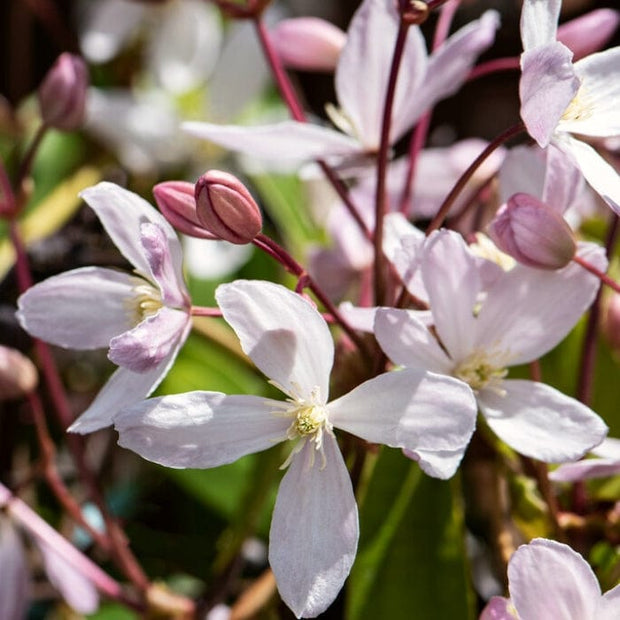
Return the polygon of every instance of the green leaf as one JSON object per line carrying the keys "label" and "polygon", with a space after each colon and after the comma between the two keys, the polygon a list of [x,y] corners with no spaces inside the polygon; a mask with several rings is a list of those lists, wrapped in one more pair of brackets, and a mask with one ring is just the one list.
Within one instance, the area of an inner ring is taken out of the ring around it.
{"label": "green leaf", "polygon": [[361,531],[358,555],[348,583],[347,618],[353,620],[372,618],[409,619],[413,617],[453,620],[473,618],[472,601],[466,575],[467,570],[463,538],[463,517],[457,502],[453,497],[453,483],[429,478],[422,473],[418,465],[405,458],[399,451],[386,449],[381,454],[374,469],[360,513]]}

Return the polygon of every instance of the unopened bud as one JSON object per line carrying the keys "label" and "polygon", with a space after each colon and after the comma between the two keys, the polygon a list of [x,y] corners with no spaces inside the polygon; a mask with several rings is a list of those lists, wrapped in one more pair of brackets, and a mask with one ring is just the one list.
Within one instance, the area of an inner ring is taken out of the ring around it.
{"label": "unopened bud", "polygon": [[20,397],[31,391],[36,387],[38,379],[37,371],[31,360],[18,351],[14,349],[0,345],[0,401],[12,399]]}
{"label": "unopened bud", "polygon": [[218,239],[215,235],[205,229],[197,217],[195,193],[195,185],[189,182],[181,181],[170,181],[155,185],[153,189],[155,200],[161,212],[171,225],[182,233],[194,237],[209,239]]}
{"label": "unopened bud", "polygon": [[520,193],[512,196],[498,212],[488,229],[489,235],[499,248],[523,264],[533,267],[545,269],[558,269],[567,265],[575,255],[576,243],[571,229],[559,213],[529,194]]}
{"label": "unopened bud", "polygon": [[39,104],[42,118],[45,124],[56,129],[69,131],[77,129],[84,123],[86,95],[89,82],[86,64],[80,57],[67,53],[62,53],[48,72],[39,88],[38,93]]}
{"label": "unopened bud", "polygon": [[557,39],[573,52],[573,62],[602,49],[611,38],[616,30],[620,21],[620,12],[610,9],[596,9],[576,18],[568,21],[558,27]]}
{"label": "unopened bud", "polygon": [[197,182],[195,188],[195,194],[198,219],[207,230],[211,232],[220,239],[236,244],[245,244],[251,242],[262,229],[262,217],[258,206],[247,189],[239,179],[228,173],[216,170],[205,172]]}
{"label": "unopened bud", "polygon": [[285,19],[278,23],[271,31],[271,39],[273,47],[284,65],[289,68],[305,71],[315,71],[330,72],[335,70],[342,49],[346,41],[346,33],[329,22],[319,18],[311,17]]}

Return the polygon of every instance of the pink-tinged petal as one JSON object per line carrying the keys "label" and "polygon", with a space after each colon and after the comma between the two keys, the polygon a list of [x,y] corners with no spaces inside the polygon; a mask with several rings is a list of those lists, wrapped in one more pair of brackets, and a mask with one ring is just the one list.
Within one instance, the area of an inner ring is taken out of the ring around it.
{"label": "pink-tinged petal", "polygon": [[483,610],[478,620],[517,620],[517,616],[513,606],[511,600],[507,598],[499,596],[493,596],[489,601]]}
{"label": "pink-tinged petal", "polygon": [[570,157],[552,143],[545,149],[546,159],[544,186],[541,193],[532,195],[540,196],[542,201],[562,214],[571,206],[583,189],[584,185],[582,174]]}
{"label": "pink-tinged petal", "polygon": [[291,420],[273,412],[281,413],[281,403],[256,396],[230,396],[215,392],[195,391],[146,400],[124,411],[115,418],[114,423],[119,435],[119,445],[132,450],[147,460],[169,467],[178,468],[209,468],[232,462],[243,456],[267,449],[286,438],[286,432]]}
{"label": "pink-tinged petal", "polygon": [[582,141],[565,136],[556,142],[557,146],[572,156],[588,183],[605,201],[616,213],[620,214],[620,174],[589,145]]}
{"label": "pink-tinged petal", "polygon": [[[341,53],[335,76],[335,85],[339,104],[352,125],[354,133],[368,150],[376,150],[379,144],[383,110],[392,57],[398,29],[398,17],[394,3],[387,3],[383,0],[365,0],[354,15],[347,33],[347,41]],[[427,55],[425,43],[418,27],[412,26],[409,30],[399,73],[394,103],[391,142],[395,141],[408,127],[399,121],[411,106],[412,95],[417,89],[425,74]]]}
{"label": "pink-tinged petal", "polygon": [[269,540],[269,561],[275,576],[281,597],[297,617],[316,617],[332,603],[341,589],[349,573],[355,557],[359,532],[357,508],[349,475],[335,438],[327,432],[323,441],[326,467],[321,467],[321,456],[315,453],[314,443],[307,442],[301,452],[295,456],[280,485],[272,519]]}
{"label": "pink-tinged petal", "polygon": [[575,63],[574,68],[576,74],[581,81],[581,86],[575,100],[565,114],[558,128],[558,130],[593,136],[606,137],[620,135],[620,107],[618,103],[620,99],[620,46],[591,55]]}
{"label": "pink-tinged petal", "polygon": [[242,127],[193,122],[183,123],[182,129],[191,135],[208,140],[233,151],[275,162],[296,163],[336,155],[345,155],[359,152],[361,147],[358,141],[330,128],[292,121],[286,121],[274,125]]}
{"label": "pink-tinged petal", "polygon": [[161,214],[150,204],[138,195],[112,183],[102,182],[94,186],[86,189],[79,194],[96,213],[107,233],[124,256],[133,264],[137,271],[146,277],[150,276],[150,269],[139,240],[141,224],[147,222],[157,224],[164,232],[168,240],[172,260],[180,275],[182,262],[182,248],[174,230]]}
{"label": "pink-tinged petal", "polygon": [[601,50],[615,32],[620,22],[620,12],[610,9],[596,9],[560,25],[557,31],[557,39],[573,51],[575,61]]}
{"label": "pink-tinged petal", "polygon": [[[507,354],[509,365],[526,363],[540,357],[557,345],[568,333],[591,304],[600,285],[600,280],[575,263],[571,263],[563,269],[551,272],[518,265],[498,279],[490,289],[479,313],[476,325],[476,345],[482,349]],[[579,243],[578,255],[604,271],[607,265],[603,249],[593,244]]]}
{"label": "pink-tinged petal", "polygon": [[67,604],[75,611],[81,614],[91,614],[98,610],[99,604],[99,595],[93,583],[89,580],[50,545],[37,537],[32,537],[42,554],[45,571],[50,582],[60,593]]}
{"label": "pink-tinged petal", "polygon": [[453,231],[442,230],[434,233],[429,237],[425,246],[422,272],[438,334],[449,354],[455,361],[459,361],[471,352],[475,335],[475,320],[474,312],[481,286],[480,274],[475,257],[470,252],[462,237]]}
{"label": "pink-tinged petal", "polygon": [[17,619],[26,617],[30,598],[30,576],[22,543],[16,530],[9,519],[4,514],[0,512],[0,619],[5,620]]}
{"label": "pink-tinged petal", "polygon": [[561,0],[524,0],[522,10],[520,23],[521,37],[524,50],[528,50],[536,47],[545,45],[553,42],[556,38],[557,29],[561,6]]}
{"label": "pink-tinged petal", "polygon": [[160,288],[163,302],[170,306],[183,307],[189,305],[189,296],[180,271],[180,265],[173,262],[169,243],[164,230],[157,224],[145,221],[140,228],[140,241],[144,250],[145,256],[150,268],[151,275]]}
{"label": "pink-tinged petal", "polygon": [[583,557],[566,545],[555,541],[537,538],[527,545],[520,546],[511,558],[508,568],[509,587],[511,598],[520,618],[524,620],[535,619],[571,620],[595,618],[596,607],[601,594],[599,585],[593,572]]}
{"label": "pink-tinged petal", "polygon": [[501,385],[502,393],[489,389],[482,389],[478,395],[478,402],[489,426],[504,442],[523,455],[532,457],[545,462],[565,462],[578,459],[604,439],[608,429],[600,417],[587,407],[578,401],[545,384],[523,380],[504,380]]}
{"label": "pink-tinged petal", "polygon": [[620,461],[620,439],[608,437],[591,452],[600,458],[612,459]]}
{"label": "pink-tinged petal", "polygon": [[190,319],[188,314],[179,310],[163,307],[154,315],[146,318],[134,328],[116,337],[111,340],[108,356],[111,361],[134,372],[143,373],[157,367],[177,346],[178,342],[186,332]]}
{"label": "pink-tinged petal", "polygon": [[454,474],[474,430],[477,411],[476,401],[470,388],[464,383],[453,378],[431,373],[418,369],[407,369],[400,371],[386,373],[365,382],[347,394],[328,405],[329,418],[335,427],[340,428],[371,442],[405,449],[416,456],[423,470],[432,477],[447,478]]}
{"label": "pink-tinged petal", "polygon": [[562,465],[555,470],[549,473],[549,479],[558,482],[567,482],[613,476],[620,473],[620,460],[615,460],[600,458],[588,459],[573,463],[569,463]]}
{"label": "pink-tinged petal", "polygon": [[374,325],[377,309],[377,307],[360,307],[354,306],[349,302],[343,302],[339,307],[339,311],[351,327],[357,330],[369,333],[372,333],[374,329]]}
{"label": "pink-tinged petal", "polygon": [[513,195],[520,192],[525,192],[538,197],[542,196],[545,180],[546,169],[545,165],[547,149],[543,150],[536,145],[531,146],[521,145],[511,149],[507,153],[499,173],[500,203],[504,204]]}
{"label": "pink-tinged petal", "polygon": [[233,328],[240,340],[242,348],[262,372],[290,394],[294,393],[303,398],[310,397],[313,389],[318,386],[322,400],[328,399],[329,377],[333,363],[334,347],[330,332],[324,320],[313,306],[305,299],[282,286],[271,282],[238,280],[230,284],[220,285],[216,291],[216,298],[225,319]]}
{"label": "pink-tinged petal", "polygon": [[404,366],[422,368],[436,372],[450,375],[455,363],[447,356],[425,324],[421,321],[411,312],[405,310],[386,308],[379,308],[376,314],[374,329],[375,335],[382,349],[394,363]]}
{"label": "pink-tinged petal", "polygon": [[83,434],[92,432],[111,425],[116,415],[124,409],[147,397],[154,391],[165,376],[172,365],[191,328],[191,322],[187,321],[185,332],[179,336],[176,345],[159,365],[143,373],[137,373],[121,367],[113,373],[86,411],[79,416],[69,428],[68,431]]}
{"label": "pink-tinged petal", "polygon": [[620,609],[620,584],[605,593],[598,603],[595,616],[596,620],[617,620]]}
{"label": "pink-tinged petal", "polygon": [[54,276],[32,287],[19,298],[17,316],[22,326],[33,336],[62,347],[77,349],[89,349],[107,347],[112,338],[134,326],[135,319],[131,310],[131,302],[135,295],[134,289],[141,280],[122,272],[96,267],[84,267]]}
{"label": "pink-tinged petal", "polygon": [[521,65],[522,73],[519,85],[519,90],[521,105],[521,116],[529,133],[543,149],[548,145],[565,111],[579,90],[580,80],[576,75],[572,63],[572,52],[562,44],[558,42],[526,51],[521,57]]}
{"label": "pink-tinged petal", "polygon": [[495,11],[486,11],[479,19],[471,22],[451,36],[429,59],[427,72],[424,80],[415,96],[414,105],[410,99],[408,108],[410,112],[405,129],[411,126],[419,117],[424,112],[430,108],[437,102],[457,92],[465,81],[478,56],[494,43],[496,31],[500,24],[500,15]]}

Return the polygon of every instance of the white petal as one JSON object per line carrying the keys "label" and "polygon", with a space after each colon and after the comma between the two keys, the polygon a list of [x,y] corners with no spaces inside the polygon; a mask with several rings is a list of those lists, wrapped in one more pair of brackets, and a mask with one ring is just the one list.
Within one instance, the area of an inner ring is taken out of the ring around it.
{"label": "white petal", "polygon": [[357,330],[372,333],[374,329],[374,325],[377,309],[377,307],[360,307],[354,306],[349,302],[343,302],[339,307],[339,311],[343,317],[349,324],[352,327]]}
{"label": "white petal", "polygon": [[444,230],[434,232],[429,238],[425,246],[422,272],[438,334],[450,355],[455,361],[459,361],[471,352],[475,335],[475,322],[474,311],[481,286],[479,270],[475,258],[469,251],[462,237],[455,232]]}
{"label": "white petal", "polygon": [[30,577],[22,543],[16,530],[9,519],[1,512],[0,517],[0,620],[9,620],[25,618],[29,606],[30,592]]}
{"label": "white petal", "polygon": [[217,125],[208,123],[190,122],[183,123],[182,129],[191,135],[208,140],[233,151],[275,162],[295,162],[300,164],[305,161],[336,155],[344,155],[359,152],[361,147],[358,141],[330,128],[292,121],[286,121],[274,125],[254,126]]}
{"label": "white petal", "polygon": [[488,389],[481,390],[478,396],[478,402],[489,426],[504,442],[523,455],[532,457],[545,462],[564,462],[578,459],[604,439],[608,429],[602,419],[582,403],[565,395],[546,384],[523,380],[504,380],[501,387],[506,393],[502,395]]}
{"label": "white petal", "polygon": [[102,182],[83,191],[79,194],[95,212],[110,237],[121,252],[136,268],[144,277],[150,277],[151,273],[140,242],[140,228],[142,223],[151,222],[163,230],[168,240],[172,261],[178,273],[177,281],[184,281],[181,274],[182,260],[182,250],[178,239],[174,230],[161,214],[148,202],[136,194],[109,182]]}
{"label": "white petal", "polygon": [[99,596],[94,584],[60,554],[50,545],[37,537],[32,537],[42,553],[46,575],[52,584],[61,594],[65,601],[72,609],[81,614],[91,614],[98,610],[99,604]]}
{"label": "white petal", "polygon": [[68,431],[83,434],[92,432],[111,425],[117,413],[150,395],[164,378],[175,359],[191,328],[191,322],[188,321],[186,330],[179,338],[176,345],[162,362],[147,372],[139,373],[120,367],[111,376],[86,411],[79,416],[69,428]]}
{"label": "white petal", "polygon": [[620,610],[620,584],[605,593],[599,601],[596,612],[596,620],[617,620],[618,614]]}
{"label": "white petal", "polygon": [[546,151],[537,146],[531,146],[521,145],[509,150],[506,156],[499,173],[500,197],[501,204],[506,203],[511,196],[520,192],[525,192],[537,197],[542,197],[545,180],[545,155]]}
{"label": "white petal", "polygon": [[[480,311],[476,325],[477,333],[476,343],[479,348],[507,355],[509,365],[526,363],[538,358],[556,346],[574,326],[592,302],[600,284],[597,278],[575,263],[557,271],[546,271],[518,265],[498,279],[490,289]],[[578,254],[600,269],[605,270],[606,264],[603,249],[593,244],[580,244]]]}
{"label": "white petal", "polygon": [[374,328],[375,335],[381,347],[392,361],[402,366],[423,368],[435,372],[446,374],[450,374],[454,364],[439,345],[436,339],[427,328],[412,312],[404,310],[387,308],[381,308],[377,311]]}
{"label": "white petal", "polygon": [[528,50],[532,48],[553,42],[556,38],[558,21],[561,7],[561,0],[524,0],[522,9],[520,25],[522,42],[524,50]]}
{"label": "white petal", "polygon": [[581,86],[576,98],[575,105],[583,108],[578,118],[572,120],[568,119],[561,122],[558,130],[593,136],[606,137],[620,135],[620,58],[620,46],[605,51],[590,55],[574,64],[576,75],[581,79]]}
{"label": "white petal", "polygon": [[[455,471],[461,458],[455,458],[455,454],[462,455],[474,430],[477,408],[475,399],[469,386],[453,378],[426,372],[418,369],[409,369],[383,374],[368,381],[328,405],[329,419],[337,427],[352,433],[368,441],[406,449],[417,456],[423,471],[434,477],[449,478]],[[427,461],[425,456],[428,452],[431,458]],[[448,459],[443,463],[442,456]]]}
{"label": "white petal", "polygon": [[[379,145],[384,104],[394,47],[398,30],[398,17],[392,5],[384,0],[365,0],[354,15],[347,33],[347,41],[341,53],[335,76],[335,85],[339,104],[355,130],[355,134],[368,150],[376,150]],[[424,76],[427,56],[424,40],[417,26],[409,29],[398,80],[393,113],[394,122],[398,124],[398,118],[402,117],[406,104],[411,105],[410,97]],[[392,140],[396,139],[406,128],[392,126]]]}
{"label": "white petal", "polygon": [[607,203],[615,212],[620,214],[620,174],[589,145],[584,142],[563,135],[561,140],[557,140],[556,145],[573,157],[585,178],[590,185]]}
{"label": "white petal", "polygon": [[131,310],[131,302],[136,296],[134,290],[139,280],[125,273],[108,269],[93,267],[84,267],[54,276],[28,289],[19,299],[17,316],[22,326],[33,336],[62,347],[78,349],[89,349],[107,347],[112,338],[133,327],[135,319]]}
{"label": "white petal", "polygon": [[520,546],[511,558],[508,568],[509,587],[511,598],[520,618],[527,619],[537,619],[570,620],[594,618],[597,604],[600,594],[600,588],[592,570],[585,560],[568,546],[552,540],[534,539],[530,544]]}
{"label": "white petal", "polygon": [[532,195],[540,196],[543,202],[561,213],[565,212],[573,203],[582,191],[584,187],[583,176],[571,158],[552,143],[545,149],[546,159],[544,186],[541,193]]}
{"label": "white petal", "polygon": [[233,462],[242,456],[264,450],[285,439],[290,420],[272,413],[281,411],[279,402],[249,395],[231,396],[215,392],[196,391],[146,400],[123,412],[114,419],[115,427],[119,434],[119,445],[132,450],[148,460],[173,468],[207,468]]}
{"label": "white petal", "polygon": [[616,460],[600,458],[583,460],[573,463],[567,463],[559,467],[555,470],[549,473],[549,479],[558,482],[570,482],[580,480],[613,476],[620,473],[620,460]]}
{"label": "white petal", "polygon": [[280,486],[272,519],[270,534],[269,559],[282,598],[297,617],[316,617],[328,607],[336,597],[349,573],[355,557],[359,532],[357,508],[349,475],[334,437],[327,432],[323,444],[327,466],[320,468],[321,456],[314,453],[313,443],[307,441],[300,454],[295,456]]}
{"label": "white petal", "polygon": [[319,388],[322,400],[327,400],[329,385],[329,376],[333,362],[334,348],[332,337],[325,321],[308,301],[282,286],[271,282],[238,280],[230,284],[220,285],[216,292],[216,298],[226,320],[234,329],[241,342],[242,349],[263,373],[291,395],[308,398],[315,387]]}

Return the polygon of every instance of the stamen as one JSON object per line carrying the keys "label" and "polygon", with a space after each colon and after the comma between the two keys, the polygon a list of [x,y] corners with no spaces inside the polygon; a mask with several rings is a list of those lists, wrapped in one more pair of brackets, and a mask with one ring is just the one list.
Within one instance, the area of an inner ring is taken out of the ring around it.
{"label": "stamen", "polygon": [[489,355],[486,351],[475,351],[456,367],[453,371],[453,375],[458,378],[467,383],[474,391],[478,391],[484,388],[489,389],[501,395],[505,395],[505,391],[501,387],[502,381],[508,373],[507,369],[503,365],[498,364],[498,357],[506,357],[504,356]]}
{"label": "stamen", "polygon": [[588,119],[593,115],[594,111],[586,90],[582,86],[569,104],[561,118],[561,120],[568,121],[582,121]]}
{"label": "stamen", "polygon": [[135,277],[136,285],[133,289],[134,295],[127,299],[127,307],[133,323],[138,324],[148,317],[155,315],[163,306],[160,291],[142,279]]}

